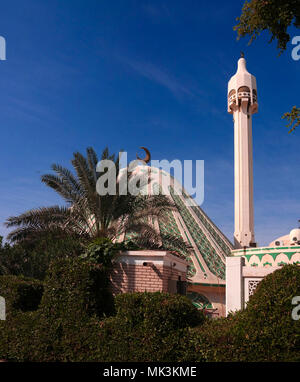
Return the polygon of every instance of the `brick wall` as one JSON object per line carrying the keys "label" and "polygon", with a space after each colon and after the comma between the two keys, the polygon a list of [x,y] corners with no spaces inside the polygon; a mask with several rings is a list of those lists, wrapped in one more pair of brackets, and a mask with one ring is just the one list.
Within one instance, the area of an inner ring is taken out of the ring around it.
{"label": "brick wall", "polygon": [[169,280],[178,280],[180,275],[182,281],[186,281],[186,273],[172,268],[161,265],[150,264],[146,266],[133,264],[117,263],[114,268],[111,277],[112,290],[113,294],[132,292],[142,292],[146,291],[153,292],[157,291],[170,292],[169,287]]}
{"label": "brick wall", "polygon": [[177,269],[164,266],[163,269],[163,291],[167,292],[168,290],[169,280],[179,280],[179,276],[181,279],[181,281],[186,281],[186,273],[179,271]]}

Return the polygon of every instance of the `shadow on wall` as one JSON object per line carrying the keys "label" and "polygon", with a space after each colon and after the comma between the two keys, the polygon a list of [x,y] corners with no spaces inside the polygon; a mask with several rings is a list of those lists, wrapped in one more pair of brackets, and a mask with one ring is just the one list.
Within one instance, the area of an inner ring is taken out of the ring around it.
{"label": "shadow on wall", "polygon": [[138,292],[149,291],[147,292],[163,291],[163,274],[159,268],[155,266],[152,262],[146,261],[141,264],[137,265],[133,264],[121,263],[117,263],[114,267],[111,274],[111,278],[112,290],[113,294],[132,292]]}

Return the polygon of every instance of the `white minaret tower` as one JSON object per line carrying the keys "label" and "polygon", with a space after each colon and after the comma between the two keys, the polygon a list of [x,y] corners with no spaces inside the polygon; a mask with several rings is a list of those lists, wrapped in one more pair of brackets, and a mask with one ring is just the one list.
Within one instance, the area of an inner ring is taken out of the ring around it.
{"label": "white minaret tower", "polygon": [[228,113],[233,114],[234,124],[234,161],[235,167],[234,171],[235,183],[235,225],[234,240],[236,248],[240,248],[252,246],[256,246],[254,235],[253,187],[253,170],[252,135],[252,115],[258,111],[256,78],[247,71],[246,66],[246,61],[242,52],[241,57],[238,61],[238,66],[236,74],[230,80],[228,84]]}

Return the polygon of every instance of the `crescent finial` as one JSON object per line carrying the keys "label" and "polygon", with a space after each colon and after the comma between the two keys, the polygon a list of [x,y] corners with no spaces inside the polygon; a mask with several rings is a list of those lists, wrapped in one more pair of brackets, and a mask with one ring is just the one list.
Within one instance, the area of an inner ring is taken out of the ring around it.
{"label": "crescent finial", "polygon": [[145,163],[149,163],[151,159],[151,155],[149,150],[148,149],[144,147],[139,147],[142,149],[146,152],[146,155],[144,159],[142,159],[136,154],[137,159],[144,162]]}

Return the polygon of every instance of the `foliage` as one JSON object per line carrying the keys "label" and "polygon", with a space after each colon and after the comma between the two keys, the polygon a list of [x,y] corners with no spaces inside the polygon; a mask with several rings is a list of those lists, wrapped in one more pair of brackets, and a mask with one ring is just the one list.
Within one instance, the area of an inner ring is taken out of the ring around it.
{"label": "foliage", "polygon": [[36,328],[37,332],[37,340],[34,348],[38,350],[35,361],[66,361],[79,360],[84,361],[86,357],[90,357],[89,350],[92,345],[94,336],[97,338],[97,331],[99,327],[99,320],[106,316],[114,313],[114,301],[109,288],[109,282],[107,274],[101,265],[94,265],[78,258],[72,259],[61,259],[51,264],[45,283],[45,291],[40,305],[38,324]]}
{"label": "foliage", "polygon": [[287,125],[288,128],[290,128],[289,133],[293,132],[296,128],[296,127],[300,125],[300,108],[298,108],[295,106],[294,105],[291,111],[286,113],[282,116],[282,119],[287,119],[289,123]]}
{"label": "foliage", "polygon": [[300,361],[300,327],[299,322],[292,319],[291,314],[293,307],[291,303],[293,296],[300,296],[300,268],[296,265],[287,265],[280,269],[270,274],[260,282],[254,294],[250,299],[246,309],[230,315],[226,318],[220,319],[206,323],[202,327],[190,330],[185,340],[188,345],[183,360],[197,361]]}
{"label": "foliage", "polygon": [[33,311],[31,312],[17,312],[12,316],[11,316],[5,321],[0,321],[0,329],[1,333],[0,342],[0,358],[11,361],[29,361],[35,359],[35,353],[39,351],[35,347],[37,340],[36,335],[39,335],[39,311]]}
{"label": "foliage", "polygon": [[[125,295],[121,295],[116,298],[116,314],[112,305],[108,303],[106,283],[102,268],[78,259],[62,259],[52,264],[45,282],[45,291],[39,309],[34,312],[23,313],[19,312],[0,324],[1,335],[0,340],[0,357],[13,361],[103,361],[134,360],[138,361],[149,360],[176,360],[179,353],[184,350],[185,345],[182,339],[187,327],[199,324],[205,320],[204,315],[198,312],[192,304],[186,297],[161,293],[136,293]],[[115,315],[105,319],[105,314]]]}
{"label": "foliage", "polygon": [[204,315],[196,309],[190,301],[184,296],[158,292],[154,293],[131,293],[118,295],[116,298],[116,316],[108,318],[100,323],[100,327],[99,336],[101,340],[98,346],[98,360],[105,361],[117,361],[121,362],[134,361],[176,361],[184,350],[185,346],[184,337],[187,327],[198,325],[205,321]]}
{"label": "foliage", "polygon": [[6,304],[6,311],[7,315],[13,315],[16,311],[20,311],[24,312],[37,310],[41,300],[43,292],[43,285],[40,281],[28,278],[9,275],[7,276],[0,276],[0,295],[5,298]]}
{"label": "foliage", "polygon": [[52,263],[48,271],[45,283],[44,293],[38,310],[29,314],[16,311],[14,315],[0,324],[2,336],[0,340],[0,357],[16,361],[60,361],[79,360],[83,361],[92,356],[89,352],[93,342],[92,338],[97,338],[97,330],[99,330],[99,320],[107,315],[114,314],[114,301],[109,289],[109,281],[106,273],[100,266],[96,266],[78,258],[58,259]]}
{"label": "foliage", "polygon": [[41,280],[45,279],[45,275],[51,261],[64,257],[75,257],[82,253],[84,247],[78,238],[68,236],[64,238],[58,238],[50,234],[46,235],[41,235],[38,239],[31,243],[26,242],[18,243],[10,246],[7,242],[4,246],[0,247],[0,275],[21,275]]}
{"label": "foliage", "polygon": [[185,351],[184,351],[180,360],[188,362],[222,362],[235,361],[238,356],[238,348],[234,348],[234,338],[232,333],[233,323],[231,318],[220,318],[216,319],[211,319],[204,323],[204,325],[189,329],[184,339],[186,344]]}
{"label": "foliage", "polygon": [[141,324],[133,328],[129,328],[127,324],[121,319],[117,317],[110,317],[103,322],[99,331],[100,343],[98,343],[98,358],[93,360],[105,362],[169,362],[175,362],[179,360],[185,348],[185,334],[188,328],[173,329],[161,334],[156,328],[152,330],[144,330],[145,325]]}
{"label": "foliage", "polygon": [[281,52],[286,49],[287,44],[290,40],[290,36],[287,30],[290,25],[294,25],[296,27],[300,27],[300,9],[298,0],[290,0],[286,1],[278,0],[251,0],[244,3],[241,16],[237,18],[238,23],[234,28],[238,34],[238,38],[246,36],[250,36],[250,44],[263,30],[268,30],[271,35],[270,42],[276,39],[278,48]]}
{"label": "foliage", "polygon": [[52,264],[46,281],[45,291],[38,310],[31,312],[16,311],[7,321],[0,322],[0,358],[17,361],[156,361],[200,361],[204,362],[219,361],[300,361],[300,330],[299,321],[294,321],[291,316],[293,296],[300,295],[300,268],[295,265],[287,265],[269,275],[261,281],[245,309],[225,318],[213,320],[206,319],[202,312],[198,311],[186,297],[164,293],[133,293],[118,295],[115,299],[115,310],[107,304],[106,283],[102,268],[79,259],[64,259]]}
{"label": "foliage", "polygon": [[291,303],[293,296],[300,296],[300,268],[296,265],[286,265],[280,270],[276,271],[268,276],[260,282],[255,293],[250,299],[245,311],[237,315],[236,322],[233,334],[240,350],[239,357],[241,360],[276,361],[300,361],[300,328],[299,321],[293,320],[291,315],[293,307]]}
{"label": "foliage", "polygon": [[102,264],[103,267],[110,270],[112,266],[112,262],[117,256],[120,252],[130,250],[137,250],[140,248],[136,244],[130,241],[128,242],[114,243],[108,238],[97,238],[90,242],[87,246],[86,250],[80,257],[87,260],[91,263],[96,264]]}
{"label": "foliage", "polygon": [[42,301],[42,311],[49,317],[64,317],[73,321],[80,320],[84,311],[89,316],[95,315],[99,318],[111,314],[114,310],[113,300],[109,287],[109,280],[106,270],[100,265],[94,265],[78,258],[60,259],[51,264],[45,281],[45,289]]}
{"label": "foliage", "polygon": [[[278,0],[267,0],[263,1],[259,0],[252,0],[244,3],[241,16],[237,18],[238,23],[234,28],[238,34],[238,38],[243,37],[247,35],[250,36],[250,43],[264,30],[268,30],[271,35],[271,39],[270,42],[277,38],[277,47],[281,53],[285,50],[290,39],[290,36],[287,30],[290,25],[294,25],[296,28],[300,28],[300,11],[299,0],[290,0],[286,1]],[[289,134],[300,124],[300,108],[294,106],[291,111],[284,114],[281,118],[289,120],[287,127],[291,127]]]}
{"label": "foliage", "polygon": [[132,327],[138,324],[142,323],[151,330],[155,328],[161,332],[165,330],[164,327],[168,330],[173,329],[175,330],[189,326],[195,326],[201,323],[205,318],[204,314],[196,309],[192,303],[187,297],[176,294],[172,294],[159,292],[152,293],[148,292],[141,293],[137,292],[133,293],[120,294],[116,296],[116,308],[117,316],[126,322]]}

